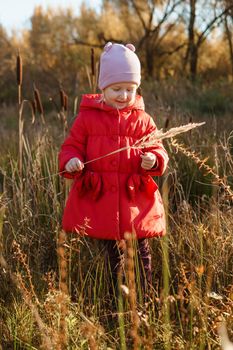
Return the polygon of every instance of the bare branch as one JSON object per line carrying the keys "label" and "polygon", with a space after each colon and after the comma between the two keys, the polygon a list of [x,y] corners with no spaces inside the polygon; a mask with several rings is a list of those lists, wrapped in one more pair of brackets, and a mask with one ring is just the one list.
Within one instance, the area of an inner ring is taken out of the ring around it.
{"label": "bare branch", "polygon": [[157,55],[161,57],[162,56],[166,55],[170,56],[175,53],[179,51],[180,49],[184,48],[187,44],[188,43],[185,43],[181,44],[176,47],[172,50],[168,51],[164,51]]}
{"label": "bare branch", "polygon": [[219,20],[220,20],[219,24],[220,23],[224,20],[224,16],[233,9],[233,4],[229,6],[217,16],[210,21],[209,23],[203,31],[198,37],[198,42],[197,40],[196,46],[199,47],[203,41],[207,38],[208,32],[211,31],[211,30],[216,22]]}
{"label": "bare branch", "polygon": [[163,16],[156,27],[151,31],[154,32],[158,31],[161,27],[162,25],[172,13],[174,13],[175,8],[181,3],[182,3],[182,0],[178,0],[178,1],[174,3],[170,9],[169,8],[170,1],[168,1],[166,8],[164,12],[164,15]]}
{"label": "bare branch", "polygon": [[139,9],[134,0],[132,0],[130,1],[138,16],[140,20],[145,31],[146,32],[148,32],[149,29],[148,28],[146,25],[146,24],[143,18]]}

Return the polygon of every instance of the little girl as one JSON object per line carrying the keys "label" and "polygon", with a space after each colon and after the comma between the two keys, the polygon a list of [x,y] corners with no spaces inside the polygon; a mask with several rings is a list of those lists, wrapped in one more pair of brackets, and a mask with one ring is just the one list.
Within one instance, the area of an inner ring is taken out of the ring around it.
{"label": "little girl", "polygon": [[[117,286],[117,273],[122,257],[121,244],[125,233],[128,232],[136,234],[138,245],[138,254],[143,267],[141,271],[141,285],[144,292],[151,283],[151,257],[149,249],[148,238],[165,235],[165,218],[163,205],[158,188],[151,176],[161,176],[165,171],[168,160],[167,154],[160,141],[155,146],[142,151],[138,149],[130,148],[135,142],[156,129],[153,119],[144,111],[144,103],[142,97],[136,94],[141,80],[141,71],[140,62],[135,52],[135,48],[132,44],[122,45],[108,42],[105,46],[100,59],[100,69],[98,85],[103,94],[88,94],[82,96],[79,113],[59,153],[60,171],[63,177],[75,179],[66,204],[63,219],[63,229],[67,232],[76,232],[83,235],[83,229],[87,235],[93,238],[103,240],[114,285]],[[123,147],[129,147],[125,150],[102,158],[100,157]],[[101,158],[90,163],[89,161],[99,157]]]}

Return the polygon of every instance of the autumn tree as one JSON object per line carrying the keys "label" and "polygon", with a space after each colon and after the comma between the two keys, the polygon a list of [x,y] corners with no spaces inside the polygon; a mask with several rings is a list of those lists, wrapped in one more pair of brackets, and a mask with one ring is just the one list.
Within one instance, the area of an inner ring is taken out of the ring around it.
{"label": "autumn tree", "polygon": [[[178,78],[189,76],[193,81],[200,72],[205,77],[216,71],[219,76],[228,77],[231,66],[231,73],[233,77],[233,44],[232,40],[233,20],[233,0],[109,0],[103,0],[101,9],[97,11],[85,5],[81,5],[78,16],[71,9],[49,8],[45,10],[40,7],[36,7],[31,18],[31,27],[20,33],[21,40],[14,35],[10,37],[2,27],[0,27],[1,62],[0,75],[1,79],[0,86],[0,99],[15,90],[15,56],[19,47],[24,63],[24,85],[25,91],[31,91],[34,81],[47,98],[52,94],[56,94],[61,83],[68,95],[75,95],[87,91],[88,83],[86,66],[90,66],[90,54],[91,48],[95,48],[95,58],[97,62],[104,45],[109,41],[127,44],[129,41],[135,45],[142,64],[143,81],[147,78],[162,79],[170,76]],[[219,53],[223,53],[221,60]],[[214,39],[217,32],[219,36]],[[9,84],[12,80],[14,84]]]}
{"label": "autumn tree", "polygon": [[72,9],[63,10],[61,9],[50,9],[44,10],[37,6],[31,19],[31,29],[28,34],[28,47],[30,51],[30,57],[31,66],[33,70],[32,74],[34,79],[40,79],[38,72],[47,79],[41,82],[44,86],[54,84],[58,85],[61,83],[65,85],[66,89],[71,92],[77,89],[78,79],[81,83],[84,67],[87,62],[90,49],[75,44],[75,40],[79,40],[87,43],[95,40],[95,31],[97,20],[97,16],[94,10],[89,9],[82,7],[80,10],[80,17],[75,16]]}
{"label": "autumn tree", "polygon": [[227,6],[223,6],[223,2],[218,0],[188,0],[184,2],[185,8],[184,22],[186,23],[187,29],[187,47],[186,54],[184,58],[184,68],[189,64],[189,72],[190,76],[193,81],[196,79],[198,66],[199,52],[201,47],[206,40],[209,36],[211,32],[223,22],[226,15],[233,8],[233,4],[229,3]]}
{"label": "autumn tree", "polygon": [[14,87],[16,86],[15,75],[14,54],[16,54],[16,39],[14,35],[10,38],[2,26],[0,24],[0,48],[1,46],[0,55],[0,59],[1,63],[0,68],[0,102],[4,101],[7,102],[10,96],[14,95]]}
{"label": "autumn tree", "polygon": [[30,64],[32,71],[31,77],[32,75],[33,80],[37,80],[41,74],[45,77],[46,76],[45,84],[43,84],[43,88],[46,88],[46,83],[55,83],[59,84],[59,81],[65,82],[67,73],[64,68],[69,65],[67,64],[72,58],[70,52],[68,53],[67,47],[72,29],[73,31],[74,19],[69,9],[65,14],[63,11],[49,9],[45,11],[40,7],[36,7],[31,18],[31,29],[28,34],[28,44],[30,52]]}
{"label": "autumn tree", "polygon": [[224,4],[226,8],[229,8],[229,11],[227,11],[224,17],[225,34],[226,40],[228,44],[229,54],[231,69],[231,79],[233,79],[233,8],[230,6],[232,2],[232,0],[225,0]]}
{"label": "autumn tree", "polygon": [[[163,44],[166,39],[179,24],[182,0],[159,0],[155,1],[149,0],[119,0],[115,2],[122,10],[122,19],[130,24],[131,18],[136,19],[137,37],[134,37],[138,50],[142,52],[145,60],[146,76],[149,77],[153,77],[155,65],[157,58],[166,55],[170,55],[176,52],[182,48],[184,44],[180,42],[166,50]],[[133,32],[131,28],[130,33]]]}

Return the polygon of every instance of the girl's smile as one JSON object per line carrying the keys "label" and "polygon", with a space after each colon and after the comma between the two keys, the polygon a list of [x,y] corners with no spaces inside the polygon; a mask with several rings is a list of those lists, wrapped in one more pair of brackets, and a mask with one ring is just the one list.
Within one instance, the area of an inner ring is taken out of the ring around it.
{"label": "girl's smile", "polygon": [[104,89],[103,92],[105,103],[118,109],[122,109],[133,104],[135,101],[137,88],[137,84],[129,82],[122,82],[124,83],[119,83],[113,84]]}

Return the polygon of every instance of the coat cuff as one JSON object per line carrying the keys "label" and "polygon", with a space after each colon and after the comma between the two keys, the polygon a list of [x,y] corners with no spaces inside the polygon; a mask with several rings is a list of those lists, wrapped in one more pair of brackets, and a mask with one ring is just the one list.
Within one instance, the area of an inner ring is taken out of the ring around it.
{"label": "coat cuff", "polygon": [[148,170],[144,170],[145,173],[152,176],[162,176],[164,173],[166,169],[168,161],[168,157],[165,151],[163,155],[158,152],[154,152],[155,156],[156,154],[157,159],[156,163],[152,168]]}

